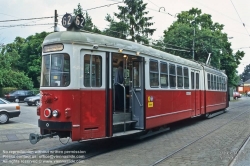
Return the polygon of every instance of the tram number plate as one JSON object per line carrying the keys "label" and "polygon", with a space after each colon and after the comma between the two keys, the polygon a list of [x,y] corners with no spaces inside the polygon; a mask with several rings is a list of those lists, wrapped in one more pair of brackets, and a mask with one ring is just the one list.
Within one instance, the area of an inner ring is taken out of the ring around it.
{"label": "tram number plate", "polygon": [[151,108],[153,107],[153,102],[148,102],[148,107]]}

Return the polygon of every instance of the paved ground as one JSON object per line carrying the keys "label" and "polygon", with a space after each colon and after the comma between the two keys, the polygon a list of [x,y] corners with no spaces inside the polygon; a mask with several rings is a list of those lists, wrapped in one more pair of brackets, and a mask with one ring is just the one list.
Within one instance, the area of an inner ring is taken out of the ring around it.
{"label": "paved ground", "polygon": [[[235,155],[247,136],[250,134],[250,97],[248,98],[242,98],[237,101],[230,102],[229,112],[226,113],[207,120],[194,119],[173,125],[170,131],[146,139],[141,141],[127,141],[131,143],[127,143],[121,140],[85,143],[84,144],[76,143],[74,149],[88,152],[92,151],[97,152],[102,148],[103,144],[113,143],[114,144],[127,144],[122,147],[100,155],[75,164],[74,165],[112,166],[149,165],[153,165],[156,161],[161,159],[180,149],[203,135],[205,137],[197,141],[184,149],[170,158],[159,163],[159,165],[165,166],[166,165],[195,165],[199,166],[204,165],[223,165],[227,166]],[[53,147],[58,147],[62,145],[57,138],[43,140],[32,146],[28,140],[29,133],[39,133],[39,128],[35,125],[24,123],[16,123],[12,121],[10,124],[0,125],[0,165],[16,165],[20,166],[25,165],[51,165],[53,164],[37,163],[12,163],[8,161],[10,163],[1,163],[1,159],[3,160],[9,152],[19,151],[33,151],[50,149]],[[250,142],[249,140],[232,164],[236,166],[245,166],[250,165]],[[42,161],[49,161],[54,160],[49,158]],[[210,134],[206,135],[208,132],[216,130]],[[13,158],[19,161],[22,159]],[[219,126],[223,125],[225,126],[219,128]]]}

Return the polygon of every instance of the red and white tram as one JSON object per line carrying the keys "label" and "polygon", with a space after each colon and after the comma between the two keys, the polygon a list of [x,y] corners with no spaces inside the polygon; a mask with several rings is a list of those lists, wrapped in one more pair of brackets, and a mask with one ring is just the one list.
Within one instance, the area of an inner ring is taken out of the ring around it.
{"label": "red and white tram", "polygon": [[[69,137],[74,141],[105,138],[138,133],[164,126],[170,123],[193,117],[210,114],[216,111],[224,109],[228,107],[227,87],[227,77],[225,73],[200,63],[195,62],[129,41],[96,34],[87,33],[78,31],[66,31],[52,33],[46,37],[43,43],[41,85],[40,89],[41,95],[41,103],[36,112],[40,118],[38,123],[41,131],[41,136],[31,135],[30,139],[34,144],[40,139],[47,136],[59,135],[59,137]],[[116,110],[115,85],[114,81],[115,71],[121,61],[123,62],[124,84],[119,84],[123,89],[124,105],[124,109],[120,110]]]}

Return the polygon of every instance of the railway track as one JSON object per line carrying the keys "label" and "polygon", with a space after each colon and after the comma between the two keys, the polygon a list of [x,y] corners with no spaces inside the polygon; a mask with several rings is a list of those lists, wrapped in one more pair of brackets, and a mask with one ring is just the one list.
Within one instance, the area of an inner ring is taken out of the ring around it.
{"label": "railway track", "polygon": [[[211,134],[225,126],[234,121],[234,120],[247,113],[249,113],[249,111],[245,111],[235,116],[229,120],[225,123],[217,127],[216,127],[211,131],[210,131],[196,139],[191,142],[187,144],[167,155],[163,157],[156,161],[152,164],[149,166],[154,166],[160,164],[162,162],[171,158],[175,155],[181,152],[185,149],[199,141]],[[241,145],[233,156],[229,164],[231,166],[233,166],[232,165],[242,149],[247,142],[250,138],[250,133],[244,140],[241,144]],[[238,107],[228,108],[227,111],[232,110],[236,108],[243,107],[249,107],[249,104],[245,104]],[[213,116],[209,118],[212,118],[216,116]],[[217,116],[221,114],[216,115]]]}

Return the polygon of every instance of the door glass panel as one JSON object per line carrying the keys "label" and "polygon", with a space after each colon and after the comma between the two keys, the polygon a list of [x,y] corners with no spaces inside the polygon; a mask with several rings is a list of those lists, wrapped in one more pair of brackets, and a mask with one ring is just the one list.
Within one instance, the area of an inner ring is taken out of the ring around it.
{"label": "door glass panel", "polygon": [[140,79],[139,74],[140,74],[139,71],[139,62],[134,62],[133,65],[133,84],[134,82],[133,87],[141,87]]}
{"label": "door glass panel", "polygon": [[102,85],[102,57],[97,55],[92,55],[86,54],[84,57],[84,86],[87,87],[101,87]]}

